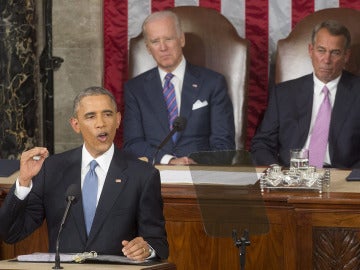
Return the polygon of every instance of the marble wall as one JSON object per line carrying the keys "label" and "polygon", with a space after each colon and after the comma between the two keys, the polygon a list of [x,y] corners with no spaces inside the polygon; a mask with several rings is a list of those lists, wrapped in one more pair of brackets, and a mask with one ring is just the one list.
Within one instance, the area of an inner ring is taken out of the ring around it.
{"label": "marble wall", "polygon": [[30,148],[39,143],[40,137],[38,107],[39,94],[38,87],[38,70],[36,50],[37,33],[36,26],[36,3],[34,0],[18,1],[7,1],[1,0],[0,3],[0,158],[13,159],[18,159],[24,149]]}
{"label": "marble wall", "polygon": [[82,144],[82,138],[73,131],[69,123],[69,119],[72,113],[72,101],[78,91],[89,86],[102,85],[103,67],[102,0],[16,0],[10,1],[0,0],[0,158],[16,159],[20,157],[22,151],[37,145],[45,145],[43,126],[43,111],[48,106],[42,101],[43,97],[39,61],[39,57],[44,47],[45,41],[44,2],[52,3],[52,29],[53,44],[52,53],[53,57],[60,57],[64,60],[59,69],[54,71],[54,152],[59,153]]}

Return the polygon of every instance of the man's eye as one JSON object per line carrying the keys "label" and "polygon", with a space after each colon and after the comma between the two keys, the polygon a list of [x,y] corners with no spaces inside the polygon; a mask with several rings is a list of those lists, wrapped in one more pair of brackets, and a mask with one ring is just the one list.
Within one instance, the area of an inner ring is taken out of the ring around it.
{"label": "man's eye", "polygon": [[332,51],[331,54],[335,56],[337,56],[341,55],[341,52],[339,51]]}

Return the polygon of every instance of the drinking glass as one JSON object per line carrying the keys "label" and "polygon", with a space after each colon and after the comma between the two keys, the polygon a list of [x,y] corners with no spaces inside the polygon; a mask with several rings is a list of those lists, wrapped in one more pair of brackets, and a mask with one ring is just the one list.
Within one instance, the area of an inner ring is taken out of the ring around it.
{"label": "drinking glass", "polygon": [[300,170],[304,170],[308,168],[309,164],[309,153],[308,149],[291,149],[290,152],[290,169]]}

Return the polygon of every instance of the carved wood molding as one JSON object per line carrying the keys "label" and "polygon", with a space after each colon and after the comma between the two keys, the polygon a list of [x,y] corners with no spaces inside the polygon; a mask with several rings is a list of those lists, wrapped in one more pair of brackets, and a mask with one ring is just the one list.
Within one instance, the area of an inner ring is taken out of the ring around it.
{"label": "carved wood molding", "polygon": [[360,269],[360,228],[346,228],[314,227],[313,232],[313,270],[337,270],[341,269],[345,270]]}

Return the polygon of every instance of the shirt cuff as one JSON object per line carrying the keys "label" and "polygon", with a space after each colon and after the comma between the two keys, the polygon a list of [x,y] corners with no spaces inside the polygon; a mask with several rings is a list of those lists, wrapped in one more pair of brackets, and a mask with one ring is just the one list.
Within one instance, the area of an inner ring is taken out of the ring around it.
{"label": "shirt cuff", "polygon": [[149,259],[154,258],[156,257],[156,253],[154,249],[149,245],[148,246],[150,251],[150,255],[145,259]]}
{"label": "shirt cuff", "polygon": [[33,184],[31,179],[30,185],[29,187],[21,186],[20,186],[18,177],[16,181],[16,186],[15,191],[14,193],[17,198],[21,200],[24,200],[30,192],[32,188]]}
{"label": "shirt cuff", "polygon": [[168,154],[165,154],[161,159],[160,164],[167,165],[168,165],[171,159],[175,158],[176,157]]}

